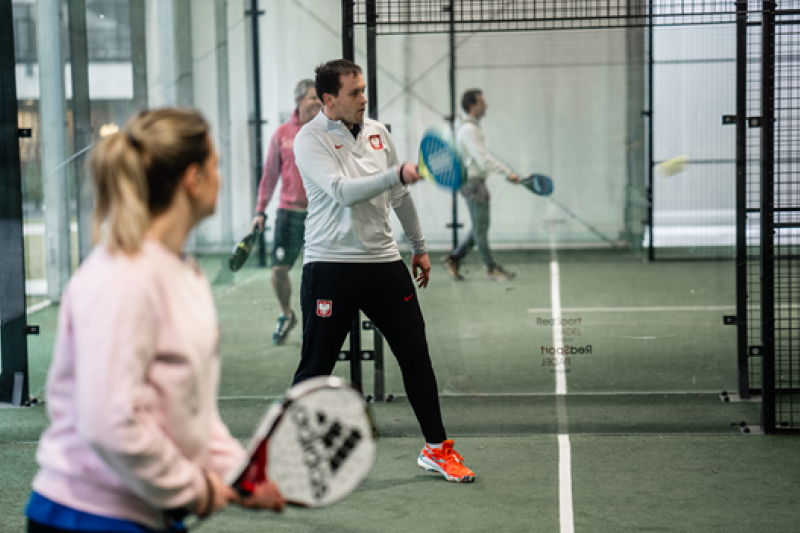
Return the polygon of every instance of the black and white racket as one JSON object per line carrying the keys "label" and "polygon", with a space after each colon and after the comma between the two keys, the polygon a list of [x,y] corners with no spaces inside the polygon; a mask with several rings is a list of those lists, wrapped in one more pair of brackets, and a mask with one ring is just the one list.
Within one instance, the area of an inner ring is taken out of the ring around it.
{"label": "black and white racket", "polygon": [[460,188],[464,180],[465,170],[460,156],[448,133],[435,128],[430,128],[424,133],[420,145],[418,171],[420,176],[433,182],[442,187],[455,191]]}
{"label": "black and white racket", "polygon": [[[293,386],[282,399],[272,405],[262,419],[247,446],[248,459],[224,480],[243,495],[251,493],[256,485],[268,478],[275,483],[288,503],[305,507],[324,507],[339,501],[354,491],[370,472],[374,462],[376,450],[372,424],[364,398],[341,378],[330,376],[312,378]],[[250,478],[255,463],[259,475],[254,479]]]}
{"label": "black and white racket", "polygon": [[260,232],[254,231],[243,238],[234,248],[229,258],[228,265],[231,271],[236,272],[244,266],[256,244]]}

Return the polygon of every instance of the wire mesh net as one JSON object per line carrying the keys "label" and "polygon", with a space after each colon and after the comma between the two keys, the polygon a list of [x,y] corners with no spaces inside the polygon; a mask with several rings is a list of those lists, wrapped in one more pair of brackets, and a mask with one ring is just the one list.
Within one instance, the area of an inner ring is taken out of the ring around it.
{"label": "wire mesh net", "polygon": [[[382,34],[447,32],[452,22],[456,32],[469,32],[556,29],[602,28],[632,26],[686,24],[709,24],[735,22],[734,2],[716,0],[688,2],[664,0],[654,0],[648,12],[648,2],[641,0],[394,0],[375,0],[377,31]],[[354,17],[357,24],[367,23],[371,0],[360,0],[355,3]]]}
{"label": "wire mesh net", "polygon": [[[793,14],[782,15],[779,10],[776,18],[774,68],[775,78],[774,101],[775,113],[774,136],[774,250],[771,260],[774,271],[774,331],[775,423],[782,428],[800,429],[800,275],[800,158],[800,88],[797,83],[800,78],[800,16]],[[780,8],[788,10],[799,7],[800,2],[781,3]]]}

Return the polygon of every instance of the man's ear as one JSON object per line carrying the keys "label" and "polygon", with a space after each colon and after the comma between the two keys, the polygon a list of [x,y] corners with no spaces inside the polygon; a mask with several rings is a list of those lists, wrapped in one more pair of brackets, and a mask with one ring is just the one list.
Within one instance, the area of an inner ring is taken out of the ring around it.
{"label": "man's ear", "polygon": [[323,96],[323,102],[326,107],[330,108],[335,107],[335,96],[329,93],[324,93]]}

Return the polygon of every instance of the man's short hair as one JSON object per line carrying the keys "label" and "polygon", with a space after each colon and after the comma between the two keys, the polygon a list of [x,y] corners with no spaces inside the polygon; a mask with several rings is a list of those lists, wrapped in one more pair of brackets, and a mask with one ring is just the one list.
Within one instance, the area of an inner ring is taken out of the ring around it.
{"label": "man's short hair", "polygon": [[315,82],[316,91],[318,98],[324,102],[324,94],[330,94],[337,97],[342,86],[341,79],[341,75],[354,75],[361,74],[361,69],[357,64],[345,59],[339,59],[330,61],[319,66],[315,70],[316,77]]}
{"label": "man's short hair", "polygon": [[303,79],[297,84],[294,90],[294,94],[295,100],[299,100],[305,97],[307,93],[309,88],[315,88],[315,84],[314,80],[308,79]]}
{"label": "man's short hair", "polygon": [[479,89],[469,89],[463,93],[461,104],[464,112],[469,113],[472,106],[478,104],[478,95],[482,95],[482,91]]}

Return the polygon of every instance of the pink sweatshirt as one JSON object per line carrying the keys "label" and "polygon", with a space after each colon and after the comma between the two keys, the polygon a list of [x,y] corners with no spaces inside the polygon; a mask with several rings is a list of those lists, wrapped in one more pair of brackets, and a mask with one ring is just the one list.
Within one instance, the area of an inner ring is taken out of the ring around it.
{"label": "pink sweatshirt", "polygon": [[306,210],[308,206],[308,201],[299,171],[295,163],[294,152],[294,139],[296,135],[303,126],[299,119],[297,110],[295,110],[289,122],[282,125],[273,134],[259,187],[256,212],[263,212],[269,202],[276,187],[279,177],[284,178],[278,208],[294,210]]}
{"label": "pink sweatshirt", "polygon": [[220,365],[216,350],[219,337],[216,313],[208,281],[192,258],[181,259],[154,239],[147,239],[137,256],[112,255],[103,247],[96,247],[74,276],[63,293],[56,344],[47,382],[47,407],[51,424],[40,439],[37,457],[40,469],[32,484],[35,491],[54,501],[87,513],[134,521],[155,529],[165,528],[163,511],[192,503],[206,490],[201,466],[223,476],[244,458],[244,451],[220,419],[216,402]]}

